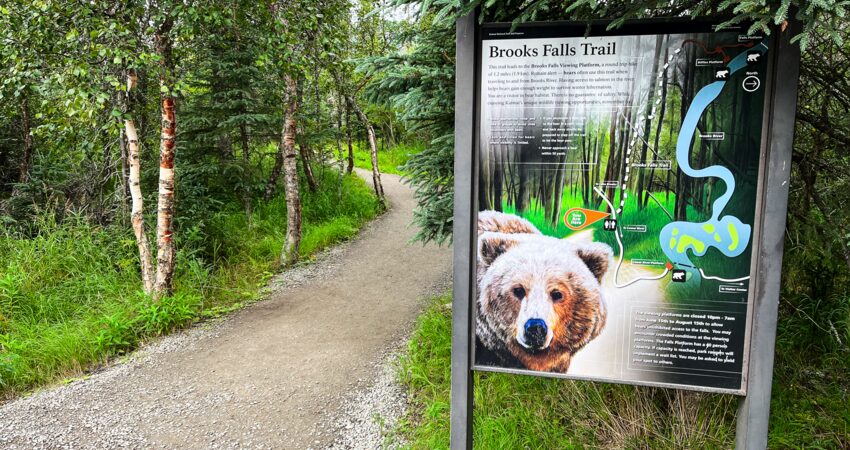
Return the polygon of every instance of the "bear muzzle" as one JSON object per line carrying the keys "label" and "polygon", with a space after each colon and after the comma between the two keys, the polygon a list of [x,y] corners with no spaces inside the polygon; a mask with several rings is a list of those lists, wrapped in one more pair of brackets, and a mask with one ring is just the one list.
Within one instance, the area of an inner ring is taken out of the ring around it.
{"label": "bear muzzle", "polygon": [[519,343],[528,350],[535,351],[544,349],[547,345],[549,331],[545,321],[541,319],[534,318],[526,321],[523,328],[522,339],[518,339]]}

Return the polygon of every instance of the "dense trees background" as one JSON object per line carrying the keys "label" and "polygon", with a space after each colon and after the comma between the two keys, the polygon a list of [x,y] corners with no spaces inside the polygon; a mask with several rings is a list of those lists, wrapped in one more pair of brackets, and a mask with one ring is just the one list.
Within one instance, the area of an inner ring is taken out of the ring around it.
{"label": "dense trees background", "polygon": [[[255,296],[267,275],[353,233],[383,207],[377,154],[419,139],[398,120],[395,108],[367,101],[362,86],[382,77],[355,72],[357,60],[378,55],[398,44],[409,27],[402,16],[372,0],[211,0],[100,0],[95,1],[13,0],[0,3],[0,396],[131,347],[140,339],[197,318],[210,309],[231,307]],[[374,194],[351,172],[364,153],[375,182]]]}
{"label": "dense trees background", "polygon": [[[312,192],[320,181],[313,172],[333,156],[327,150],[343,139],[364,138],[376,151],[383,134],[394,141],[403,137],[392,110],[366,104],[359,95],[364,81],[353,70],[354,59],[383,53],[403,25],[375,13],[376,3],[326,0],[321,2],[274,1],[246,2],[235,0],[204,2],[153,0],[144,2],[119,0],[84,3],[51,1],[11,2],[0,9],[2,51],[0,138],[2,216],[7,224],[24,230],[36,215],[49,211],[61,220],[67,214],[80,213],[103,226],[132,217],[140,250],[146,292],[170,292],[169,269],[174,251],[171,241],[174,231],[233,200],[238,200],[249,218],[258,192],[268,201],[283,181],[291,202],[298,199],[294,156]],[[142,220],[146,208],[156,204],[155,222]],[[290,233],[288,254],[297,253],[296,233]],[[145,242],[148,230],[156,233],[150,250]],[[379,175],[375,169],[376,192],[380,195]]]}

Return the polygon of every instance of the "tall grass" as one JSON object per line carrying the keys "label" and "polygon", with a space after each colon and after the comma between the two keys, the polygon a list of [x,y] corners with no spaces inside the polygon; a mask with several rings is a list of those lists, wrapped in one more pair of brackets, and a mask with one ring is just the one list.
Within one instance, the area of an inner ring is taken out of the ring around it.
{"label": "tall grass", "polygon": [[[261,287],[277,268],[286,226],[286,206],[281,196],[269,202],[257,204],[250,223],[238,203],[213,214],[205,221],[178,233],[177,270],[174,295],[155,303],[141,294],[136,248],[132,233],[124,227],[95,227],[82,218],[67,219],[60,225],[45,217],[33,228],[38,230],[34,236],[22,236],[4,230],[0,236],[0,398],[10,398],[36,386],[64,377],[73,377],[112,356],[128,351],[147,338],[166,333],[202,318],[235,308],[259,297]],[[355,235],[360,226],[379,212],[380,206],[365,183],[355,176],[344,177],[342,190],[337,191],[335,172],[325,171],[320,190],[314,193],[305,190],[303,200],[304,231],[301,254],[307,258],[318,250]]]}
{"label": "tall grass", "polygon": [[[424,144],[418,143],[401,143],[387,149],[379,150],[378,155],[378,164],[381,172],[391,174],[404,175],[404,171],[400,168],[407,163],[411,156],[419,153],[424,150]],[[353,146],[355,167],[371,170],[371,153],[368,145],[364,145],[359,142],[355,142]]]}
{"label": "tall grass", "polygon": [[[693,448],[720,449],[734,447],[736,400],[733,396],[577,381],[570,381],[493,373],[476,373],[474,393],[474,447],[482,449],[534,449],[637,448],[670,449]],[[812,330],[801,315],[780,323],[772,405],[769,448],[845,448],[850,439],[850,353],[837,342],[826,344],[829,334],[813,331],[813,340],[801,337],[802,329]],[[451,311],[444,305],[452,300],[445,296],[437,298],[420,318],[399,365],[399,377],[410,393],[411,408],[400,424],[400,432],[411,449],[446,449],[449,441],[451,324]],[[847,308],[835,314],[849,319]]]}

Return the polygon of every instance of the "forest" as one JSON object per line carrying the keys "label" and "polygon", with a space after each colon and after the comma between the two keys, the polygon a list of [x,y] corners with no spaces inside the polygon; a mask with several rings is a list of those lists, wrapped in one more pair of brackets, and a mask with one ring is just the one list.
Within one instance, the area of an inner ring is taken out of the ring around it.
{"label": "forest", "polygon": [[[0,7],[0,274],[0,389],[4,398],[133,348],[142,340],[185,325],[203,317],[214,317],[260,297],[262,286],[275,272],[353,234],[384,208],[379,166],[381,160],[391,172],[421,147],[422,136],[404,126],[393,106],[367,100],[363,89],[378,78],[357,68],[357,63],[403,45],[410,37],[414,26],[372,1],[142,1],[26,1],[4,2]],[[355,167],[368,170],[374,190],[353,173]]]}
{"label": "forest", "polygon": [[[398,173],[417,194],[413,220],[417,241],[451,245],[453,205],[455,19],[475,10],[483,22],[519,23],[538,20],[612,20],[615,27],[630,19],[711,15],[729,24],[747,23],[752,34],[764,33],[792,18],[800,20],[802,59],[777,346],[771,448],[796,448],[808,445],[837,448],[846,443],[850,348],[850,37],[846,1],[591,1],[508,0],[497,2],[438,0],[7,0],[0,3],[0,400],[12,400],[46,385],[80,377],[138,348],[143,342],[240,309],[263,298],[269,280],[282,271],[312,260],[317,252],[351,238],[387,208],[380,174]],[[538,429],[528,448],[652,442],[663,448],[728,446],[734,429],[734,405],[729,398],[617,386],[602,387],[478,374],[478,396],[485,392],[475,438],[486,445],[505,446],[504,430]],[[595,181],[616,178],[636,123],[641,131],[637,152],[672,159],[676,126],[703,80],[683,70],[701,50],[688,43],[676,63],[641,102],[663,105],[655,121],[618,114],[584,131],[575,163],[613,159],[614,164],[577,171],[563,167],[554,179],[531,173],[503,173],[495,163],[477,201],[494,209],[532,212],[544,232],[564,235],[562,201],[600,206],[591,189]],[[422,317],[399,365],[412,410],[403,432],[413,448],[444,448],[448,431],[448,299],[440,298]],[[692,183],[678,172],[655,169],[632,178],[628,202],[633,215],[661,207],[674,219],[694,220],[709,214],[713,185]],[[753,171],[752,161],[736,159],[735,139],[752,139],[744,126],[748,108],[729,98],[702,121],[700,128],[737,127],[732,143],[697,145],[700,162],[720,162],[740,172]],[[667,42],[652,42],[656,64],[669,58]],[[546,434],[553,423],[575,426],[576,435]],[[542,394],[551,399],[545,414],[532,399]],[[521,156],[503,152],[497,162]]]}

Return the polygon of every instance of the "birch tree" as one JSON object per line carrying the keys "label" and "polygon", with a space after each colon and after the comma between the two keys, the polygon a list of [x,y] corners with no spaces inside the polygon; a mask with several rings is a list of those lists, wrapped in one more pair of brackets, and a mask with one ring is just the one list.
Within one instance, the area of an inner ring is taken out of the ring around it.
{"label": "birch tree", "polygon": [[127,142],[129,171],[128,182],[131,201],[131,223],[134,233],[139,253],[140,266],[144,292],[148,294],[153,294],[155,274],[153,268],[151,252],[144,223],[144,202],[140,184],[141,164],[140,143],[131,105],[132,93],[137,88],[138,78],[136,70],[129,70],[127,77],[125,108],[124,133]]}
{"label": "birch tree", "polygon": [[[275,1],[270,4],[276,31],[269,39],[268,59],[271,67],[279,73],[285,100],[283,114],[284,120],[275,164],[265,191],[265,198],[272,198],[281,170],[283,175],[287,214],[286,234],[280,260],[282,265],[290,265],[298,261],[302,234],[300,178],[298,172],[298,158],[299,101],[300,97],[299,81],[306,78],[306,74],[317,66],[324,67],[329,65],[327,61],[332,52],[328,47],[334,41],[329,36],[336,35],[339,22],[348,20],[348,3],[340,0],[329,0],[321,2],[299,1]],[[309,159],[302,151],[304,170],[309,170]]]}
{"label": "birch tree", "polygon": [[161,97],[161,126],[159,182],[157,212],[157,267],[154,288],[154,297],[170,295],[173,289],[173,280],[175,265],[175,249],[173,239],[174,195],[174,167],[176,136],[176,122],[174,88],[173,38],[171,34],[174,24],[174,17],[168,12],[154,35],[156,53],[159,58],[159,78]]}
{"label": "birch tree", "polygon": [[382,183],[381,184],[380,172],[378,162],[378,150],[375,132],[373,126],[366,115],[351,95],[347,95],[346,99],[350,108],[354,111],[366,129],[367,133],[367,138],[370,149],[371,170],[372,174],[373,187],[376,195],[381,202],[385,201]]}
{"label": "birch tree", "polygon": [[287,100],[285,118],[280,145],[284,175],[285,194],[287,209],[287,219],[286,236],[281,256],[281,263],[286,266],[297,262],[299,254],[302,234],[301,201],[297,168],[296,133],[297,126],[296,121],[296,116],[298,108],[298,97],[296,93],[297,88],[296,81],[290,76],[285,77]]}
{"label": "birch tree", "polygon": [[136,69],[128,69],[125,98],[126,106],[124,125],[124,135],[127,141],[129,174],[128,181],[132,204],[131,211],[131,222],[139,252],[140,268],[144,292],[156,300],[172,294],[176,252],[173,239],[174,197],[175,182],[174,175],[176,140],[175,86],[173,50],[176,8],[171,7],[159,12],[153,38],[153,54],[158,62],[157,69],[161,96],[160,101],[160,113],[161,117],[157,211],[156,218],[156,264],[154,268],[153,257],[144,222],[144,201],[140,183],[141,165],[140,141],[132,108],[132,94],[139,82]]}

